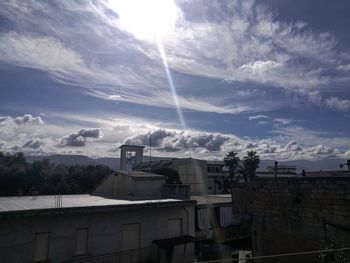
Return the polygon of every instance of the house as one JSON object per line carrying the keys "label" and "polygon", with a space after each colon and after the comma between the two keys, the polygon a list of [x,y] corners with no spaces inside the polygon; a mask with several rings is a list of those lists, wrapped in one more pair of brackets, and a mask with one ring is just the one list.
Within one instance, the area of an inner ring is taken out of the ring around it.
{"label": "house", "polygon": [[114,199],[89,195],[64,195],[60,196],[42,196],[0,197],[0,254],[2,263],[29,262],[98,262],[112,260],[123,260],[129,262],[192,262],[194,258],[194,246],[193,242],[194,230],[194,209],[195,201],[170,199],[140,200],[135,201]]}

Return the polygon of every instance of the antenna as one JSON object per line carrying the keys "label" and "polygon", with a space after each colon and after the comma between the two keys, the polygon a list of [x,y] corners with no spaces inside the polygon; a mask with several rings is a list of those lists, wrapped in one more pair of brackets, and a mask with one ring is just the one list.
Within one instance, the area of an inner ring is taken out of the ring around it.
{"label": "antenna", "polygon": [[150,155],[149,159],[150,167],[150,175],[151,173],[152,167],[151,163],[152,157],[152,150],[151,141],[152,143],[151,138],[151,131],[150,133]]}

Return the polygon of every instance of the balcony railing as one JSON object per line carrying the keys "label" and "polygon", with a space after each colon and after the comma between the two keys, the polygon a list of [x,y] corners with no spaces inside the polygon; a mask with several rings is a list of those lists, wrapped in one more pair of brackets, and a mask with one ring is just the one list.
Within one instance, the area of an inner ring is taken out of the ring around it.
{"label": "balcony railing", "polygon": [[163,197],[167,198],[184,199],[189,199],[190,197],[190,185],[186,184],[164,184],[163,189]]}
{"label": "balcony railing", "polygon": [[151,252],[151,248],[149,247],[145,247],[147,248],[143,248],[132,250],[122,251],[114,253],[105,254],[101,255],[84,257],[74,258],[70,260],[61,263],[129,263],[144,262],[144,263],[148,262],[152,262],[151,257],[152,257]]}

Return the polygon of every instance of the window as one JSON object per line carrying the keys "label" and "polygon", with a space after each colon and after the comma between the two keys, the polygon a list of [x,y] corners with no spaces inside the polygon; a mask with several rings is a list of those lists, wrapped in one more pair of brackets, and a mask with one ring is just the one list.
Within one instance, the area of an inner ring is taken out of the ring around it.
{"label": "window", "polygon": [[49,241],[50,233],[48,232],[44,232],[46,233],[37,233],[35,236],[35,245],[34,258],[34,262],[43,262],[48,260],[49,250]]}
{"label": "window", "polygon": [[82,255],[87,254],[88,248],[88,228],[78,228],[76,231],[76,244],[75,255]]}

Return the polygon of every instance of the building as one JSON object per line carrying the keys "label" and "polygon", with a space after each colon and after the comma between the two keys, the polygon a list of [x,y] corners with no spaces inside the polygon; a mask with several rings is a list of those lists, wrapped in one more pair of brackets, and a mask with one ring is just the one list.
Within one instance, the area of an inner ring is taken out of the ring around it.
{"label": "building", "polygon": [[103,262],[110,262],[112,259],[117,262],[192,262],[194,258],[194,209],[195,201],[170,199],[134,201],[120,200],[88,195],[65,195],[61,196],[48,196],[0,197],[0,254],[2,263],[29,262]]}
{"label": "building", "polygon": [[[236,217],[232,212],[232,197],[229,193],[224,195],[191,196],[191,200],[196,200],[195,213],[195,254],[197,259],[201,261],[230,258],[236,254],[238,255],[244,251],[250,250],[251,247],[249,234],[249,225],[242,223],[239,217]],[[242,260],[239,262],[246,262]]]}
{"label": "building", "polygon": [[133,163],[132,167],[133,171],[154,171],[158,169],[164,168],[168,168],[173,170],[177,172],[183,185],[190,185],[190,193],[193,195],[204,195],[208,193],[208,182],[207,163],[205,160],[201,160],[192,158],[174,158],[169,160],[162,160],[158,161]]}
{"label": "building", "polygon": [[223,178],[229,175],[229,171],[228,170],[225,166],[224,162],[220,161],[208,161],[207,164],[208,184],[208,193],[216,195],[217,194],[223,194],[224,192],[224,180]]}
{"label": "building", "polygon": [[165,176],[147,172],[137,171],[117,171],[112,174],[106,177],[97,188],[93,192],[94,195],[124,199],[133,200],[162,198],[163,188],[166,181]]}

